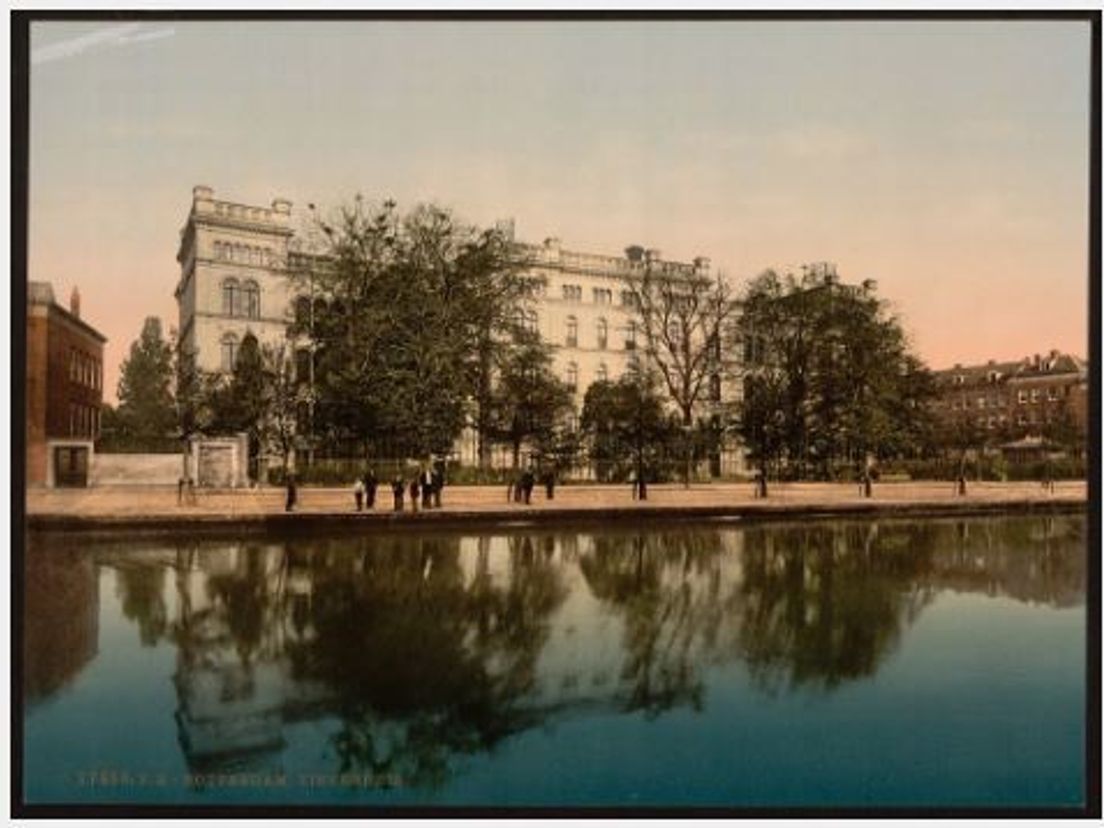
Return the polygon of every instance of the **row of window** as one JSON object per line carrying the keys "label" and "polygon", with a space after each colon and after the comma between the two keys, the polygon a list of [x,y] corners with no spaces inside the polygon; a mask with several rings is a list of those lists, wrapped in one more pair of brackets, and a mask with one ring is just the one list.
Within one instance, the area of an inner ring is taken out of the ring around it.
{"label": "row of window", "polygon": [[83,385],[94,390],[100,390],[102,386],[102,367],[100,362],[77,348],[71,346],[69,354],[68,374],[70,381]]}
{"label": "row of window", "polygon": [[251,318],[255,319],[260,317],[260,289],[256,282],[248,280],[241,284],[236,278],[231,277],[223,280],[221,287],[222,297],[222,314],[229,316]]}
{"label": "row of window", "polygon": [[98,437],[100,424],[100,413],[98,407],[72,403],[69,407],[69,436],[84,437],[94,439]]}
{"label": "row of window", "polygon": [[[515,321],[518,327],[536,333],[539,329],[539,321],[536,311],[530,310],[519,310]],[[564,343],[566,347],[574,348],[578,347],[578,318],[572,315],[566,318]],[[608,349],[609,324],[605,318],[599,318],[596,323],[596,347],[600,350]],[[629,321],[625,327],[624,350],[636,350],[637,322]]]}
{"label": "row of window", "polygon": [[[991,408],[999,408],[1005,406],[1005,398],[1001,396],[978,396],[976,400],[976,408],[980,409]],[[1017,396],[1017,404],[1022,405],[1029,404],[1038,404],[1041,399],[1041,389],[1019,390]],[[1057,402],[1062,396],[1060,389],[1053,387],[1046,389],[1046,401]],[[971,407],[969,400],[964,400],[960,403],[956,399],[952,404],[952,410],[967,409]],[[1070,389],[1066,388],[1064,393],[1068,395]]]}
{"label": "row of window", "polygon": [[[566,301],[579,302],[583,301],[583,289],[581,285],[575,284],[563,284],[562,289],[562,298]],[[606,288],[592,288],[592,303],[607,305],[612,304],[613,296],[613,290]],[[621,305],[627,307],[637,307],[636,295],[630,290],[621,290],[620,295]]]}
{"label": "row of window", "polygon": [[[1003,414],[1001,415],[978,416],[975,420],[977,427],[982,428],[993,429],[1007,425],[1009,418]],[[1044,417],[1040,417],[1033,411],[1026,413],[1019,413],[1016,417],[1016,424],[1019,426],[1035,426],[1043,423],[1048,424],[1052,422],[1052,418],[1048,415]]]}
{"label": "row of window", "polygon": [[270,265],[273,261],[273,254],[270,249],[246,244],[216,241],[213,246],[215,259],[221,261],[230,261],[258,265]]}

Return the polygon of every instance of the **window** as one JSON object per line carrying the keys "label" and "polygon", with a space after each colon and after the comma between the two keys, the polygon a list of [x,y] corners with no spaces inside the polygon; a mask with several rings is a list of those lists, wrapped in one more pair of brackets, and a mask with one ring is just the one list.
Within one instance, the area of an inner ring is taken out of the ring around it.
{"label": "window", "polygon": [[721,380],[720,376],[716,374],[710,375],[710,399],[714,402],[720,402],[722,389]]}
{"label": "window", "polygon": [[1033,404],[1037,403],[1039,399],[1039,389],[1033,389],[1030,391],[1030,395],[1031,403]]}
{"label": "window", "polygon": [[604,382],[608,380],[608,369],[605,363],[600,363],[598,367],[597,372],[596,379],[600,382]]}
{"label": "window", "polygon": [[604,350],[607,348],[608,336],[608,323],[604,318],[600,318],[597,322],[597,345],[598,349]]}
{"label": "window", "polygon": [[574,315],[567,317],[566,328],[565,346],[573,348],[577,346],[578,324],[577,318]]}
{"label": "window", "polygon": [[631,290],[622,290],[620,296],[622,305],[629,308],[636,308],[638,305],[636,294]]}
{"label": "window", "polygon": [[256,319],[260,317],[260,293],[259,288],[256,282],[251,280],[244,283],[242,292],[245,315],[249,318]]}
{"label": "window", "polygon": [[531,310],[526,313],[526,328],[532,333],[536,334],[539,330],[539,321],[537,313],[535,310]]}
{"label": "window", "polygon": [[626,328],[625,350],[635,350],[636,346],[636,337],[637,329],[635,321],[629,321]]}
{"label": "window", "polygon": [[1017,395],[1018,404],[1026,404],[1028,400],[1028,396],[1026,391],[1020,390]]}
{"label": "window", "polygon": [[979,396],[977,399],[977,407],[980,409],[984,409],[986,406],[986,398],[983,396]]}
{"label": "window", "polygon": [[238,281],[232,278],[228,278],[223,281],[222,286],[222,311],[224,315],[231,316],[236,316],[240,314],[241,308],[241,290]]}
{"label": "window", "polygon": [[612,301],[612,292],[610,289],[600,288],[593,288],[593,299],[596,304],[610,304]]}
{"label": "window", "polygon": [[1053,387],[1047,388],[1047,399],[1050,401],[1057,401],[1059,398],[1059,393],[1057,389]]}
{"label": "window", "polygon": [[563,299],[569,301],[581,301],[582,297],[582,287],[578,285],[566,284],[562,286]]}
{"label": "window", "polygon": [[578,365],[574,362],[570,362],[567,367],[566,372],[566,383],[573,392],[578,390]]}
{"label": "window", "polygon": [[221,371],[230,372],[234,370],[239,344],[237,337],[231,333],[227,333],[222,338],[220,343],[221,349]]}
{"label": "window", "polygon": [[219,241],[215,241],[213,246],[214,252],[214,257],[217,261],[223,259],[225,254],[224,251],[223,243]]}

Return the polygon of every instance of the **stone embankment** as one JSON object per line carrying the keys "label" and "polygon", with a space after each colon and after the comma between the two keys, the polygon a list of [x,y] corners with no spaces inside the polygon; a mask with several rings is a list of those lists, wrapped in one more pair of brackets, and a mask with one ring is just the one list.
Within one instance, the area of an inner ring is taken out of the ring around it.
{"label": "stone embankment", "polygon": [[285,513],[283,488],[214,491],[196,490],[194,502],[179,503],[176,487],[151,487],[140,490],[123,487],[58,490],[33,489],[27,493],[27,526],[32,529],[185,530],[253,528],[390,527],[448,528],[475,524],[550,524],[572,522],[696,519],[790,520],[821,517],[884,516],[910,517],[1072,511],[1087,508],[1087,487],[1083,481],[1058,481],[1050,492],[1037,483],[971,483],[965,496],[957,495],[950,481],[876,484],[871,498],[863,497],[856,485],[811,483],[772,484],[768,499],[754,498],[750,484],[650,485],[646,501],[633,501],[629,485],[574,485],[557,487],[553,500],[548,500],[542,487],[534,490],[530,505],[508,502],[505,487],[473,486],[445,487],[442,508],[413,512],[407,498],[403,512],[394,512],[391,492],[382,486],[373,510],[356,513],[352,489],[300,487],[296,511]]}

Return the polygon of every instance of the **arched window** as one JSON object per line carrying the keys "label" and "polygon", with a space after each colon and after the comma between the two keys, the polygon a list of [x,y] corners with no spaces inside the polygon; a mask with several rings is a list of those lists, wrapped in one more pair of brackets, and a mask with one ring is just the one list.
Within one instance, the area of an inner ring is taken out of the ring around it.
{"label": "arched window", "polygon": [[578,322],[576,317],[572,315],[567,317],[566,328],[566,332],[565,345],[572,348],[577,347],[578,337]]}
{"label": "arched window", "polygon": [[637,326],[635,321],[630,320],[627,324],[626,331],[625,346],[625,350],[635,350],[636,346],[636,340]]}
{"label": "arched window", "polygon": [[578,390],[578,365],[574,362],[570,362],[567,367],[566,372],[566,383],[573,392]]}
{"label": "arched window", "polygon": [[255,319],[260,317],[260,293],[259,288],[256,282],[249,280],[244,283],[243,288],[243,296],[244,312],[247,317]]}
{"label": "arched window", "polygon": [[221,370],[228,372],[233,371],[236,360],[239,347],[239,342],[237,336],[232,333],[225,333],[220,342]]}
{"label": "arched window", "polygon": [[608,322],[603,318],[599,318],[597,325],[597,347],[604,350],[607,346],[608,336]]}
{"label": "arched window", "polygon": [[608,381],[608,368],[604,362],[599,364],[597,371],[596,379],[600,382],[604,382]]}
{"label": "arched window", "polygon": [[227,278],[222,283],[222,311],[224,315],[231,316],[236,316],[241,314],[241,289],[238,280],[234,278]]}
{"label": "arched window", "polygon": [[214,250],[214,256],[216,260],[221,260],[225,256],[223,243],[219,241],[215,241],[213,246]]}

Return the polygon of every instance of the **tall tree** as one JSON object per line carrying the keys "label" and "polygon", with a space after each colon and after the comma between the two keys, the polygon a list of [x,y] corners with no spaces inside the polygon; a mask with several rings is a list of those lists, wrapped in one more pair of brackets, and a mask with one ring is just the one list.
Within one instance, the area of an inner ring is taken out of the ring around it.
{"label": "tall tree", "polygon": [[631,369],[615,382],[606,381],[596,382],[589,387],[585,396],[581,424],[589,444],[590,456],[600,480],[623,480],[631,474],[651,476],[665,468],[668,459],[680,449],[681,433],[678,422],[665,411],[664,402],[653,375],[638,366]]}
{"label": "tall tree", "polygon": [[323,299],[315,307],[312,332],[315,343],[316,423],[332,442],[359,445],[369,452],[399,457],[446,453],[464,426],[471,423],[483,434],[488,427],[492,372],[522,290],[508,236],[501,230],[479,230],[457,220],[449,211],[432,205],[418,207],[404,215],[391,200],[372,208],[359,199],[340,210],[334,222],[321,224],[327,242],[326,264],[311,274],[314,288]]}
{"label": "tall tree", "polygon": [[536,448],[547,449],[554,443],[558,427],[572,411],[572,396],[566,385],[553,374],[551,350],[536,334],[520,328],[515,333],[515,345],[502,355],[492,398],[492,421],[491,434],[511,446],[514,469],[519,466],[522,445],[529,441]]}
{"label": "tall tree", "polygon": [[762,471],[773,463],[783,464],[790,475],[831,477],[865,462],[867,458],[909,455],[923,450],[933,429],[928,404],[935,391],[930,373],[908,349],[907,338],[870,279],[857,286],[841,284],[831,268],[808,269],[801,279],[768,271],[747,285],[736,327],[744,343],[743,377],[745,394],[737,427]]}
{"label": "tall tree", "polygon": [[120,445],[139,450],[156,450],[172,444],[176,431],[176,418],[172,388],[174,374],[171,345],[163,339],[160,318],[148,317],[145,321],[139,338],[131,344],[128,357],[123,361],[117,391],[119,403],[116,414],[117,436]]}
{"label": "tall tree", "polygon": [[634,269],[625,282],[643,328],[647,356],[656,369],[671,400],[679,413],[685,440],[684,481],[689,486],[693,453],[693,432],[695,409],[708,398],[711,383],[724,372],[724,343],[727,325],[735,309],[730,290],[722,276],[711,278],[695,268],[693,273],[644,253],[641,268]]}

